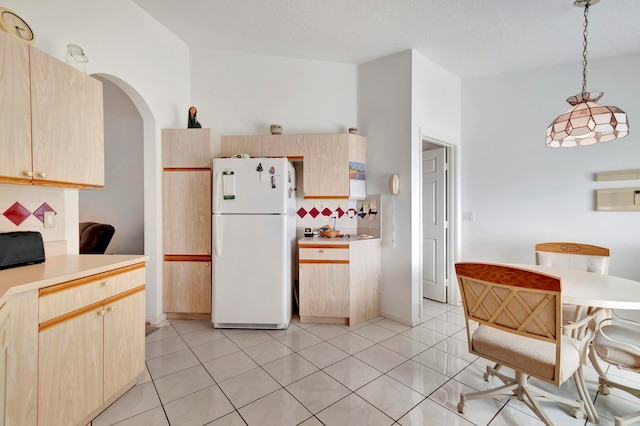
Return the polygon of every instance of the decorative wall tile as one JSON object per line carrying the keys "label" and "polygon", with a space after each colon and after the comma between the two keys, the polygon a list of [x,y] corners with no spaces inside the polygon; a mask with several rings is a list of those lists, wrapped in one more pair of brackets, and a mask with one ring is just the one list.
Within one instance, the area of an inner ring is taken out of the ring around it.
{"label": "decorative wall tile", "polygon": [[[296,212],[298,216],[297,225],[298,228],[310,228],[314,230],[318,229],[326,225],[335,226],[335,228],[346,234],[367,233],[379,235],[380,231],[380,221],[378,216],[377,206],[380,205],[380,195],[373,195],[364,200],[308,200],[300,199],[297,203],[298,208]],[[360,229],[364,229],[363,233]]]}
{"label": "decorative wall tile", "polygon": [[2,213],[9,220],[17,226],[19,226],[32,214],[23,205],[18,202],[15,203]]}
{"label": "decorative wall tile", "polygon": [[45,201],[38,209],[33,212],[33,215],[39,219],[43,224],[44,222],[44,216],[45,212],[49,212],[50,211],[55,213],[55,209],[51,208]]}

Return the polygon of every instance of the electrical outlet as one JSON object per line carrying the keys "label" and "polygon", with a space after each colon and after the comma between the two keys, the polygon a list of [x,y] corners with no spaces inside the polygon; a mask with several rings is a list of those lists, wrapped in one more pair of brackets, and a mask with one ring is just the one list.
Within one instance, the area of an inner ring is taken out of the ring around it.
{"label": "electrical outlet", "polygon": [[463,221],[468,221],[472,222],[475,220],[474,213],[474,212],[470,211],[472,212],[463,212],[463,218],[462,216]]}

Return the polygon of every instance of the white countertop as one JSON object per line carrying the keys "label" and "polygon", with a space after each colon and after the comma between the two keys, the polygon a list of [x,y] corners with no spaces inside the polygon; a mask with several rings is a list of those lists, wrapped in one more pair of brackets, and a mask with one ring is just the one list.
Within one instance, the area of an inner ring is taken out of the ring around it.
{"label": "white countertop", "polygon": [[321,237],[305,237],[298,240],[298,244],[309,244],[332,245],[347,245],[355,243],[378,242],[382,239],[378,237],[365,238],[354,235],[348,238],[342,237],[333,238]]}
{"label": "white countertop", "polygon": [[65,255],[48,257],[43,263],[0,270],[0,298],[9,295],[42,288],[59,283],[76,279],[89,275],[93,275],[110,270],[147,261],[149,256],[137,255],[98,255],[87,254],[85,255]]}

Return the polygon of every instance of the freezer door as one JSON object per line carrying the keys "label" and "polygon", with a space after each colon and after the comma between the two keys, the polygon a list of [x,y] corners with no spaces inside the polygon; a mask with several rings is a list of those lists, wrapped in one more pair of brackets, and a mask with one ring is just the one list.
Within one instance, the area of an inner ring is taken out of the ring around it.
{"label": "freezer door", "polygon": [[214,234],[212,300],[212,320],[216,328],[287,328],[292,315],[291,300],[291,248],[286,236],[287,215],[214,215],[212,227],[218,231]]}
{"label": "freezer door", "polygon": [[249,213],[253,214],[270,213],[279,213],[286,214],[287,204],[291,186],[295,185],[295,176],[291,176],[288,159],[284,158],[250,158],[248,159],[213,159],[213,190],[212,207],[214,213]]}

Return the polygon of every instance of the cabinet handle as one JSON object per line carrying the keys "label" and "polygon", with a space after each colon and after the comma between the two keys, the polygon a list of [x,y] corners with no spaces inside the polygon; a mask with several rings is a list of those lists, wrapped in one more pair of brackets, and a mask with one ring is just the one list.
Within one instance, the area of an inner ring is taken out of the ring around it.
{"label": "cabinet handle", "polygon": [[111,306],[106,309],[110,312],[114,312],[116,309],[116,307],[115,306]]}
{"label": "cabinet handle", "polygon": [[207,167],[209,166],[209,163],[205,163],[204,166]]}
{"label": "cabinet handle", "polygon": [[33,177],[33,171],[28,171],[24,172],[24,175],[28,177]]}
{"label": "cabinet handle", "polygon": [[44,172],[40,172],[39,175],[41,178],[46,178],[47,176],[48,175]]}
{"label": "cabinet handle", "polygon": [[102,308],[99,312],[98,310],[98,315],[100,316],[104,316],[106,313],[107,312],[103,309]]}
{"label": "cabinet handle", "polygon": [[324,253],[324,251],[325,250],[321,249],[320,248],[319,253],[323,254],[321,253]]}
{"label": "cabinet handle", "polygon": [[110,281],[104,281],[102,285],[105,287],[109,287],[110,285]]}

